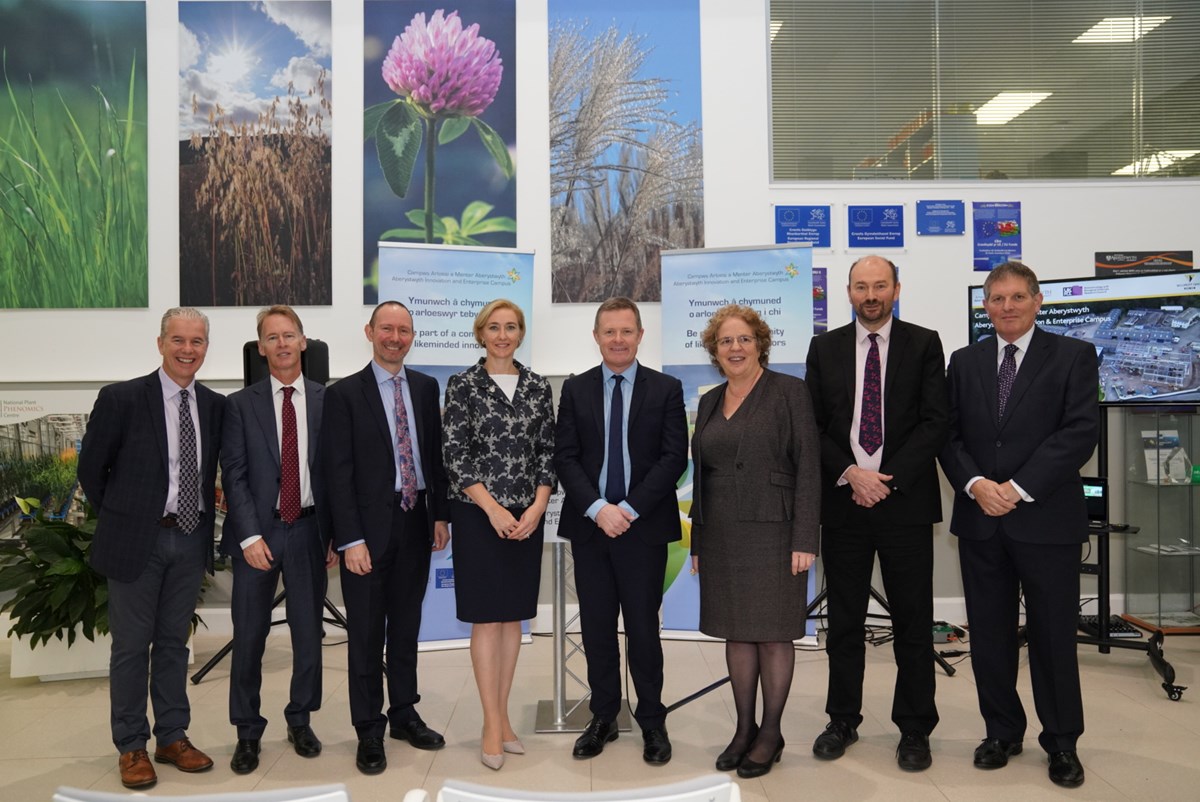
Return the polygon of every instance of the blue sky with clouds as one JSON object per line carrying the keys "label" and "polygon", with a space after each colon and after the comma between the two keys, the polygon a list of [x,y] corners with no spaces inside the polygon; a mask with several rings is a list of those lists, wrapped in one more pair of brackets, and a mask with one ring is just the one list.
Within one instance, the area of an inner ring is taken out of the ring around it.
{"label": "blue sky with clouds", "polygon": [[[298,95],[306,95],[324,68],[326,97],[332,100],[331,41],[331,4],[322,0],[268,0],[264,2],[179,2],[180,140],[188,139],[193,132],[207,133],[209,108],[218,103],[235,122],[253,122],[275,97],[285,97],[289,82],[293,83]],[[319,100],[306,97],[311,113]],[[194,96],[199,107],[195,114],[191,111]],[[327,134],[330,126],[327,118],[324,126]]]}

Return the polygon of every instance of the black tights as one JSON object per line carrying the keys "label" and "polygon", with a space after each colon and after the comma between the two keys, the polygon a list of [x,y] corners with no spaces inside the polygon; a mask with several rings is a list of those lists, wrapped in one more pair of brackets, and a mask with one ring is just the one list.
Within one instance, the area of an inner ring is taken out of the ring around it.
{"label": "black tights", "polygon": [[[748,759],[760,763],[768,762],[783,743],[781,728],[781,717],[792,684],[795,662],[795,652],[792,642],[748,642],[726,641],[726,656],[737,716],[735,735],[726,751],[744,752],[749,748]],[[763,713],[761,723],[756,723],[756,704],[760,683],[763,697]]]}

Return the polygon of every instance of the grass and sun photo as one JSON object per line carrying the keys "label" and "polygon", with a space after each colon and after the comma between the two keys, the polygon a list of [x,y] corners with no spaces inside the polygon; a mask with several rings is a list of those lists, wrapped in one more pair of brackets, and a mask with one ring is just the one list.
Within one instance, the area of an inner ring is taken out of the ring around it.
{"label": "grass and sun photo", "polygon": [[148,298],[146,78],[146,8],[143,2],[67,2],[63,0],[6,0],[0,3],[0,62],[3,84],[0,88],[0,308],[95,308],[146,307]]}
{"label": "grass and sun photo", "polygon": [[266,0],[262,2],[179,2],[179,88],[180,302],[200,306],[323,305],[331,304],[331,122],[332,116],[331,3],[318,0]]}

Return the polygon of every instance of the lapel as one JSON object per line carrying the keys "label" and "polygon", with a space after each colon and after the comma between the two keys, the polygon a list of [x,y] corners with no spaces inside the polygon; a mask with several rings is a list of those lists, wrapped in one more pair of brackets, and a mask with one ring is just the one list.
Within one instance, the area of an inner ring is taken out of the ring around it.
{"label": "lapel", "polygon": [[846,398],[850,401],[852,415],[856,395],[855,383],[857,332],[854,322],[838,330],[839,337],[835,342],[835,364],[839,366]]}
{"label": "lapel", "polygon": [[888,353],[882,398],[885,402],[885,415],[890,406],[886,402],[890,396],[896,377],[902,374],[906,351],[909,344],[909,333],[899,320],[893,319],[892,324],[890,341],[888,345]]}
{"label": "lapel", "polygon": [[281,462],[275,416],[274,404],[271,389],[271,382],[269,378],[253,384],[250,389],[251,395],[251,407],[257,421],[259,430],[274,461],[275,465],[279,468]]}
{"label": "lapel", "polygon": [[[632,396],[630,404],[630,410],[628,419],[627,428],[632,428],[633,422],[638,419],[639,411],[644,401],[648,388],[647,384],[648,380],[648,373],[644,366],[639,364],[635,380],[631,388]],[[628,439],[630,433],[626,430],[626,438]]]}
{"label": "lapel", "polygon": [[[320,423],[322,418],[324,386],[317,382],[306,379],[305,384],[306,391],[308,458],[310,468],[316,465]],[[276,439],[271,437],[272,443]]]}
{"label": "lapel", "polygon": [[[194,382],[195,396],[200,426],[201,462],[201,474],[200,478],[201,486],[206,484],[206,477],[215,474],[215,464],[218,448],[213,441],[213,428],[212,417],[214,405],[212,394],[205,392],[203,386],[198,382]],[[212,465],[212,474],[208,471]]]}
{"label": "lapel", "polygon": [[155,435],[155,439],[158,444],[162,467],[164,475],[169,475],[169,456],[162,386],[157,370],[145,378],[145,399]]}
{"label": "lapel", "polygon": [[[426,442],[426,429],[423,417],[423,406],[420,402],[421,398],[419,388],[423,386],[422,377],[410,368],[405,367],[406,377],[413,409],[413,427],[416,432],[417,440],[415,447],[419,453],[423,471],[425,470],[425,466],[429,465],[428,455],[424,447]],[[426,486],[432,488],[431,483],[427,481]]]}
{"label": "lapel", "polygon": [[999,337],[993,336],[983,341],[975,352],[975,364],[974,369],[977,373],[979,380],[984,402],[988,411],[988,420],[998,423],[997,372],[997,358]]}
{"label": "lapel", "polygon": [[597,366],[582,377],[586,380],[585,394],[592,413],[592,421],[597,440],[603,448],[606,442],[605,435],[604,406],[604,379],[601,367]]}
{"label": "lapel", "polygon": [[1001,429],[1012,418],[1014,410],[1018,406],[1023,395],[1033,383],[1038,374],[1047,361],[1051,351],[1052,339],[1035,326],[1033,335],[1027,352],[1024,356],[1017,372],[1011,392],[1006,405],[1004,418],[1000,422]]}
{"label": "lapel", "polygon": [[391,443],[392,438],[386,417],[386,412],[384,408],[372,366],[369,364],[359,373],[360,387],[364,402],[378,428],[385,443]]}

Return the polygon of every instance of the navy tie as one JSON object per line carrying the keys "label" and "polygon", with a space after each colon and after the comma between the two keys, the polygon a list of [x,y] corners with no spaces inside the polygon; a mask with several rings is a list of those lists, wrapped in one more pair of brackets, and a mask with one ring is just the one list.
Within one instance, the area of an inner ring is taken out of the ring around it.
{"label": "navy tie", "polygon": [[611,407],[608,431],[608,461],[606,481],[606,500],[615,504],[624,500],[626,493],[626,481],[623,462],[624,442],[623,424],[624,420],[624,409],[621,374],[614,374],[614,386],[611,399]]}

